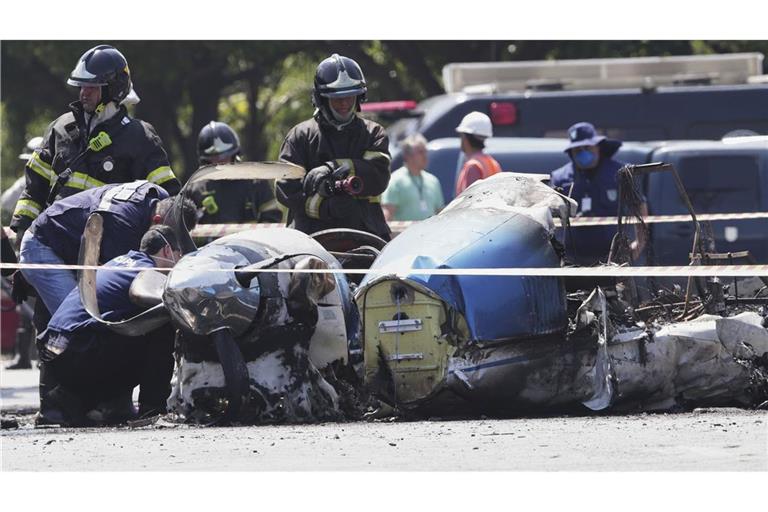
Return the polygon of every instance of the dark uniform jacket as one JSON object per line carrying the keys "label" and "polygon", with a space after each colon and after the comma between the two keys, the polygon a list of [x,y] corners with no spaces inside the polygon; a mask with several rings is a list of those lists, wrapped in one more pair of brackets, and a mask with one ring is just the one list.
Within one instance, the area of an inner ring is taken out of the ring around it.
{"label": "dark uniform jacket", "polygon": [[[103,331],[105,337],[117,336],[88,314],[81,300],[78,288],[70,292],[52,317],[46,330],[38,337],[42,342],[50,345],[49,349],[54,354],[59,354],[66,349],[80,352],[89,348],[96,339],[94,335]],[[144,309],[129,299],[129,290],[133,281],[138,275],[139,271],[104,271],[98,270],[96,276],[96,293],[102,318],[108,321],[122,321],[140,313]],[[152,268],[156,265],[150,256],[141,251],[130,251],[107,262],[105,266],[110,267],[139,268]]]}
{"label": "dark uniform jacket", "polygon": [[151,225],[154,206],[160,200],[168,197],[168,193],[159,186],[143,181],[115,185],[109,185],[81,192],[57,201],[43,212],[32,224],[31,231],[38,240],[50,248],[67,264],[77,264],[81,240],[87,220],[91,213],[99,211],[104,219],[100,261],[104,262],[119,255],[138,248],[142,237]]}
{"label": "dark uniform jacket", "polygon": [[[106,400],[113,400],[138,385],[140,408],[159,407],[162,411],[170,390],[170,382],[173,366],[173,330],[167,325],[140,336],[131,337],[116,333],[92,318],[83,306],[78,289],[73,289],[53,316],[48,326],[38,338],[41,360],[46,362],[46,371],[87,410]],[[131,302],[129,293],[131,284],[140,272],[135,269],[154,267],[154,262],[148,254],[140,251],[131,251],[108,262],[106,266],[126,270],[99,270],[96,275],[96,293],[102,317],[109,321],[121,321],[132,317],[146,309]]]}
{"label": "dark uniform jacket", "polygon": [[[106,184],[131,182],[139,179],[163,186],[172,196],[180,191],[180,184],[170,167],[166,153],[153,127],[148,123],[129,117],[124,106],[119,107],[117,113],[93,128],[89,135],[81,102],[73,102],[70,106],[71,111],[59,117],[46,130],[42,147],[33,153],[25,168],[26,186],[16,206],[11,224],[13,230],[20,233],[27,229],[34,219],[49,205],[48,200],[51,190],[60,175],[70,176],[57,191],[54,200]],[[111,141],[99,134],[105,133]]]}
{"label": "dark uniform jacket", "polygon": [[318,193],[306,198],[303,193],[301,180],[285,180],[277,182],[277,200],[289,208],[288,224],[301,231],[310,234],[321,230],[333,228],[350,228],[370,232],[389,241],[390,233],[381,209],[380,196],[388,185],[390,177],[389,167],[391,159],[388,149],[389,141],[383,127],[373,122],[358,117],[341,131],[314,118],[296,125],[287,135],[280,150],[280,159],[303,167],[307,171],[328,162],[333,166],[348,165],[351,170],[350,174],[359,176],[363,182],[362,193],[353,199],[344,193],[323,199]]}
{"label": "dark uniform jacket", "polygon": [[[604,156],[596,169],[588,171],[575,170],[572,161],[552,172],[550,183],[551,187],[560,187],[567,195],[572,183],[573,187],[569,196],[578,203],[578,214],[587,217],[616,217],[618,213],[618,190],[617,173],[625,164]],[[571,242],[566,244],[566,249],[575,262],[581,265],[592,265],[600,261],[606,261],[613,238],[617,231],[617,225],[580,227],[573,230]]]}
{"label": "dark uniform jacket", "polygon": [[279,208],[270,182],[265,180],[210,180],[195,183],[190,186],[189,196],[201,210],[202,214],[198,220],[198,224],[245,223],[258,222],[273,223],[282,221],[282,213]]}

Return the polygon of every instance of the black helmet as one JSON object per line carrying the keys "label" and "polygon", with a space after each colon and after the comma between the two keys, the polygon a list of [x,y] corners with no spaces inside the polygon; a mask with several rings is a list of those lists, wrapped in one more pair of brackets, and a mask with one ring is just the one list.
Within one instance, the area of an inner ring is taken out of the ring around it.
{"label": "black helmet", "polygon": [[360,67],[354,60],[334,53],[332,56],[324,60],[318,65],[315,76],[312,97],[313,104],[328,122],[340,128],[351,122],[352,118],[346,121],[340,121],[335,118],[330,110],[327,99],[354,96],[358,96],[356,111],[360,109],[360,104],[366,100],[367,87],[363,73]]}
{"label": "black helmet", "polygon": [[80,58],[75,68],[71,73],[67,83],[73,86],[102,86],[102,103],[113,101],[118,104],[129,95],[132,88],[129,69],[125,57],[114,47],[107,45],[99,45],[85,52]]}
{"label": "black helmet", "polygon": [[234,130],[225,123],[212,121],[203,127],[198,136],[198,156],[200,164],[205,164],[212,163],[211,158],[214,157],[227,158],[233,161],[236,156],[240,154],[240,142],[238,137]]}

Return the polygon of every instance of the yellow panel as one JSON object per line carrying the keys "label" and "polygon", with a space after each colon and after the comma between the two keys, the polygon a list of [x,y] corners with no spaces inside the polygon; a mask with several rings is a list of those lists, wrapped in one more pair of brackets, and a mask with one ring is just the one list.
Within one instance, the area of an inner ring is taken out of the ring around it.
{"label": "yellow panel", "polygon": [[[423,398],[433,391],[444,379],[448,358],[454,349],[441,334],[441,326],[446,320],[444,303],[412,288],[402,281],[387,280],[373,286],[367,291],[363,302],[365,377],[367,382],[377,373],[379,361],[379,346],[383,350],[396,381],[396,397],[399,402],[408,402]],[[398,312],[407,316],[407,320],[402,322],[420,320],[420,329],[404,332],[382,332],[380,322],[389,322],[390,328],[397,329],[397,318]],[[392,286],[408,289],[408,298],[398,307],[393,297]]]}

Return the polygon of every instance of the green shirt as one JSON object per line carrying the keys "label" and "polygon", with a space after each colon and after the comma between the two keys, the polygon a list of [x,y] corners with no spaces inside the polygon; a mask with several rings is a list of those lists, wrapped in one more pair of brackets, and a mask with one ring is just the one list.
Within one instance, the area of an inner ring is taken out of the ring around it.
{"label": "green shirt", "polygon": [[434,175],[426,171],[422,170],[419,177],[414,177],[405,166],[392,173],[388,187],[382,197],[382,204],[393,205],[396,209],[392,220],[399,221],[408,221],[423,220],[437,213],[444,205],[441,183]]}

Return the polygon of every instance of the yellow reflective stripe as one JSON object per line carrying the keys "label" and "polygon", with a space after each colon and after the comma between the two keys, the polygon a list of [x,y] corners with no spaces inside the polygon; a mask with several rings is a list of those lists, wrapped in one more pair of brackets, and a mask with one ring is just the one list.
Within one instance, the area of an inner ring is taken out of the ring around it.
{"label": "yellow reflective stripe", "polygon": [[94,188],[105,185],[106,183],[98,180],[84,173],[78,172],[74,172],[65,184],[66,188],[67,187],[83,190]]}
{"label": "yellow reflective stripe", "polygon": [[380,203],[381,201],[381,195],[377,196],[355,196],[356,199],[364,201],[367,201],[371,203]]}
{"label": "yellow reflective stripe", "polygon": [[40,204],[32,200],[28,199],[20,199],[17,203],[14,210],[13,215],[26,216],[34,219],[40,214],[41,208]]}
{"label": "yellow reflective stripe", "polygon": [[338,159],[334,161],[340,166],[346,164],[350,171],[349,175],[355,175],[356,173],[355,165],[353,160],[351,159]]}
{"label": "yellow reflective stripe", "polygon": [[147,180],[151,182],[159,185],[163,183],[176,178],[170,166],[161,166],[151,172],[147,175]]}
{"label": "yellow reflective stripe", "polygon": [[314,194],[314,195],[307,199],[305,203],[305,211],[306,215],[312,218],[316,219],[320,219],[320,206],[324,198],[318,194]]}
{"label": "yellow reflective stripe", "polygon": [[279,209],[278,202],[274,199],[271,200],[259,206],[258,210],[259,212],[263,212],[267,210],[278,209]]}
{"label": "yellow reflective stripe", "polygon": [[366,151],[363,156],[364,161],[365,160],[373,160],[379,158],[383,158],[389,162],[391,161],[391,157],[387,154],[382,152]]}
{"label": "yellow reflective stripe", "polygon": [[42,160],[37,152],[34,152],[28,163],[29,168],[35,172],[51,182],[55,181],[56,174],[52,170],[51,166]]}

